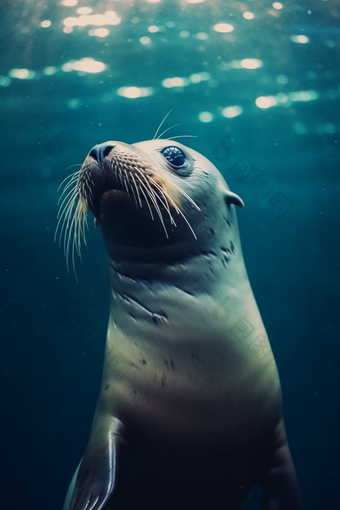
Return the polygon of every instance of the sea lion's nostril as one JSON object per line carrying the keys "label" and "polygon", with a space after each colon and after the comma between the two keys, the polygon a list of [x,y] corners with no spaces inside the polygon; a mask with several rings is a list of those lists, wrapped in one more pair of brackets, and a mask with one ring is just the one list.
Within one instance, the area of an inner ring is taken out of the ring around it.
{"label": "sea lion's nostril", "polygon": [[93,158],[101,165],[104,159],[114,147],[114,145],[107,143],[103,143],[101,144],[95,145],[90,152],[89,155]]}

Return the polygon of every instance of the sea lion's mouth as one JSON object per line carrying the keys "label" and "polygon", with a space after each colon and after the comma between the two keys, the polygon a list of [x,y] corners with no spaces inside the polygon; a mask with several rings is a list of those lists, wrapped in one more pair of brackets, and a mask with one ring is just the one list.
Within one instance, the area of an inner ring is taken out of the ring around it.
{"label": "sea lion's mouth", "polygon": [[115,209],[124,202],[135,202],[134,198],[125,181],[125,187],[123,180],[119,178],[115,169],[106,164],[105,166],[96,164],[91,164],[83,169],[78,181],[78,185],[80,196],[88,208],[98,220],[104,210],[108,211],[108,208]]}
{"label": "sea lion's mouth", "polygon": [[119,208],[124,205],[128,205],[132,206],[136,209],[135,201],[133,197],[126,191],[122,189],[116,188],[112,188],[114,189],[109,189],[101,194],[98,202],[98,206],[93,212],[97,219],[104,214],[108,212],[112,213]]}

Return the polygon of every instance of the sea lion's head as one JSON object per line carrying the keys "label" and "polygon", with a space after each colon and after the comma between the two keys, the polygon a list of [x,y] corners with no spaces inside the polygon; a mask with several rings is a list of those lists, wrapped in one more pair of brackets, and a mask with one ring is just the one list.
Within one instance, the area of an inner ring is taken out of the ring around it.
{"label": "sea lion's head", "polygon": [[94,146],[88,154],[80,170],[73,175],[65,188],[70,198],[65,201],[60,216],[61,224],[66,221],[69,231],[64,225],[66,254],[80,250],[80,240],[85,234],[86,211],[90,210],[94,215],[96,224],[102,231],[108,256],[113,261],[145,261],[150,262],[186,258],[213,248],[214,243],[221,244],[221,231],[226,232],[236,225],[236,217],[232,205],[243,206],[242,199],[230,191],[222,176],[213,164],[198,152],[172,140],[157,139],[130,145],[122,142],[110,141]]}

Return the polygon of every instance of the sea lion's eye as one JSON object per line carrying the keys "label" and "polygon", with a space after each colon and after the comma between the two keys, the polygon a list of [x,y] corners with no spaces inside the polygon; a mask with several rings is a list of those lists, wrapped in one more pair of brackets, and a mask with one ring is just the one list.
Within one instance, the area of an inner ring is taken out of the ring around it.
{"label": "sea lion's eye", "polygon": [[173,169],[176,170],[186,168],[188,164],[188,161],[184,153],[181,149],[176,146],[169,146],[162,149],[161,152],[162,155]]}

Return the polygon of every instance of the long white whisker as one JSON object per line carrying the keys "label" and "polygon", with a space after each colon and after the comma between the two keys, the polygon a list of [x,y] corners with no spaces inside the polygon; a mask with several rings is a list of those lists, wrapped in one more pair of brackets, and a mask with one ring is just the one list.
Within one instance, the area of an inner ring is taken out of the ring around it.
{"label": "long white whisker", "polygon": [[69,183],[66,185],[65,186],[62,192],[58,201],[58,205],[59,205],[61,200],[63,199],[65,194],[69,189],[69,188],[74,187],[77,181],[77,175],[76,177],[71,179]]}
{"label": "long white whisker", "polygon": [[[83,203],[79,201],[77,207],[78,220],[77,245],[77,252],[81,260],[81,239],[83,240],[85,245],[86,245],[86,228],[88,229],[87,217],[86,210],[84,207]],[[83,205],[78,205],[81,204]]]}
{"label": "long white whisker", "polygon": [[62,211],[63,206],[65,202],[66,201],[67,201],[70,195],[75,192],[75,187],[74,187],[64,196],[64,198],[62,194],[59,200],[62,199],[62,203],[61,201],[60,205],[58,200],[59,210],[57,217],[58,218],[59,218]]}
{"label": "long white whisker", "polygon": [[77,192],[76,188],[74,189],[73,189],[71,193],[72,193],[62,210],[60,209],[62,208],[59,209],[57,226],[56,229],[55,236],[54,240],[56,241],[58,231],[61,224],[61,229],[59,233],[59,246],[61,245],[61,241],[64,228],[66,219],[69,213],[70,209],[72,209],[74,202],[77,197]]}
{"label": "long white whisker", "polygon": [[84,164],[82,163],[77,163],[79,164],[75,164],[71,165],[64,170],[67,171],[72,168],[77,166],[81,166],[80,167]]}
{"label": "long white whisker", "polygon": [[70,232],[72,228],[74,220],[74,207],[78,196],[76,193],[75,195],[71,200],[64,218],[63,227],[62,225],[61,236],[64,229],[64,244],[63,242],[65,256],[68,258],[68,246],[70,238]]}
{"label": "long white whisker", "polygon": [[[144,197],[148,206],[150,214],[152,221],[154,221],[154,218],[151,207],[147,198],[142,188],[140,188],[140,190]],[[135,176],[138,178],[139,182],[140,180],[138,176]],[[142,182],[141,184],[143,185]],[[148,192],[147,189],[146,191]]]}
{"label": "long white whisker", "polygon": [[184,214],[171,197],[167,195],[168,200],[170,201],[174,208],[177,213],[181,215],[189,227],[196,240],[197,238],[197,237],[191,225]]}
{"label": "long white whisker", "polygon": [[[195,239],[197,239],[197,237],[190,223],[187,219],[186,217],[179,207],[178,207],[170,196],[166,195],[168,199],[171,203],[175,209],[177,213],[181,215],[187,224],[191,231]],[[193,200],[189,196],[185,194],[196,207],[200,210]],[[152,178],[148,178],[151,179],[154,183],[155,185],[159,186],[158,184],[154,182]]]}
{"label": "long white whisker", "polygon": [[183,212],[179,209],[179,213],[183,218],[187,224],[193,235],[196,240],[197,240],[197,237],[192,227],[191,226],[190,222],[189,222]]}
{"label": "long white whisker", "polygon": [[139,190],[136,183],[132,172],[131,174],[130,174],[134,184],[135,188],[138,198],[139,205],[142,209],[142,202],[140,197]]}
{"label": "long white whisker", "polygon": [[[66,241],[66,251],[65,253],[67,264],[68,271],[69,269],[68,259],[69,259],[71,240],[72,240],[71,236],[73,232],[76,227],[75,227],[77,219],[75,214],[74,214],[70,224],[68,226],[68,232],[65,237]],[[71,250],[72,256],[72,261],[74,264],[74,242],[72,242],[72,246]]]}
{"label": "long white whisker", "polygon": [[168,194],[166,194],[160,185],[150,177],[148,179],[156,188],[161,194],[164,199],[162,199],[158,194],[157,196],[161,203],[165,208],[169,216],[170,221],[173,225],[177,226],[176,223],[171,214],[170,207],[168,201],[172,199],[171,198]]}
{"label": "long white whisker", "polygon": [[[177,213],[181,215],[189,227],[196,240],[198,238],[197,237],[189,222],[184,214],[178,207],[171,198],[167,195],[166,195],[169,201],[170,200]],[[166,179],[163,175],[162,178],[169,182],[186,198],[199,210],[201,209],[198,206],[191,197],[178,186],[171,181],[170,179]],[[152,177],[148,176],[147,179],[150,182],[159,190],[161,188],[157,182],[152,179]],[[171,214],[166,207],[168,214],[169,214],[171,223],[172,223],[171,218]],[[144,174],[139,171],[143,177],[145,180]],[[161,201],[159,196],[157,195],[159,200]],[[172,217],[173,223],[174,221]],[[141,182],[140,178],[139,181]],[[164,194],[163,190],[162,191]]]}
{"label": "long white whisker", "polygon": [[120,181],[121,186],[123,187],[122,171],[121,167],[119,164],[117,168],[118,172],[118,176]]}
{"label": "long white whisker", "polygon": [[173,110],[172,108],[166,115],[163,119],[158,128],[153,138],[154,141],[157,136],[162,126],[167,118]]}
{"label": "long white whisker", "polygon": [[177,135],[179,136],[175,136],[171,137],[165,139],[168,140],[173,140],[171,139],[181,138],[185,137],[185,138],[189,137],[193,137],[197,138],[197,136],[195,135]]}
{"label": "long white whisker", "polygon": [[157,138],[157,140],[161,138],[164,134],[175,127],[182,125],[180,123],[175,125],[174,125],[168,128],[160,134]]}
{"label": "long white whisker", "polygon": [[154,206],[159,217],[164,230],[167,238],[168,238],[168,234],[164,223],[163,217],[159,208],[154,191],[151,187],[146,188],[146,187],[142,181],[140,179],[140,181],[142,185],[146,190]]}
{"label": "long white whisker", "polygon": [[57,215],[58,220],[65,216],[65,215],[72,200],[76,197],[77,197],[78,192],[76,188],[73,188],[64,199],[61,205],[60,206],[58,216]]}
{"label": "long white whisker", "polygon": [[158,206],[156,198],[153,197],[155,196],[150,195],[150,198],[153,203],[159,217],[165,233],[168,240],[169,237],[168,234],[161,211]]}
{"label": "long white whisker", "polygon": [[124,170],[124,174],[123,178],[124,182],[124,186],[127,193],[129,196],[129,190],[127,184],[128,177],[125,168]]}
{"label": "long white whisker", "polygon": [[69,175],[65,178],[63,180],[59,185],[57,189],[58,192],[61,186],[62,186],[64,182],[68,180],[73,178],[79,174],[80,170],[77,171]]}
{"label": "long white whisker", "polygon": [[178,186],[172,181],[170,179],[166,179],[166,177],[162,175],[162,179],[166,180],[168,182],[176,188],[180,193],[181,194],[191,202],[194,207],[196,207],[200,212],[200,208],[199,207],[191,197]]}

